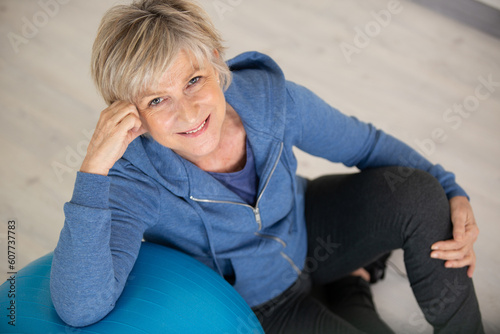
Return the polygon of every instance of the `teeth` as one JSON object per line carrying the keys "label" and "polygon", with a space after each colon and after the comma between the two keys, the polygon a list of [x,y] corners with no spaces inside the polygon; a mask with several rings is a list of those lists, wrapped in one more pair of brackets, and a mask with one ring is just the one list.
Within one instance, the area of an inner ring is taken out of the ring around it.
{"label": "teeth", "polygon": [[187,132],[186,133],[186,134],[190,134],[195,133],[199,131],[205,126],[206,122],[205,120],[200,126],[200,127],[194,130]]}

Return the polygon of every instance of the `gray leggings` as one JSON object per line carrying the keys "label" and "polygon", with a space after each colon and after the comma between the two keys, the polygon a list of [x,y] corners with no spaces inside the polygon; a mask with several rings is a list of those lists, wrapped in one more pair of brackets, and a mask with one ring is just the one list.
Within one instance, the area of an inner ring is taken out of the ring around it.
{"label": "gray leggings", "polygon": [[480,312],[472,281],[466,274],[466,268],[448,269],[444,267],[444,261],[430,258],[430,247],[435,241],[451,239],[452,235],[448,200],[439,182],[429,174],[422,171],[405,169],[405,181],[390,187],[386,177],[391,173],[401,175],[397,167],[384,167],[353,174],[325,176],[309,182],[306,194],[306,221],[308,233],[308,256],[303,273],[295,283],[281,295],[253,309],[267,333],[302,333],[392,333],[391,329],[378,317],[372,301],[369,285],[360,278],[346,277],[351,272],[370,263],[378,257],[392,250],[402,248],[408,277],[416,299],[427,320],[434,328],[436,333],[484,333]]}

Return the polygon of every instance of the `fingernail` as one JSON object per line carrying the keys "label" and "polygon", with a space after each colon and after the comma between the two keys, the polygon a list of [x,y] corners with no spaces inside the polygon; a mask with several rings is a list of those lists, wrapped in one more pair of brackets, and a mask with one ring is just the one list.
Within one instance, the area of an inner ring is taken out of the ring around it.
{"label": "fingernail", "polygon": [[452,264],[447,262],[446,264],[445,262],[445,267],[447,268],[451,268],[452,266]]}
{"label": "fingernail", "polygon": [[431,257],[433,258],[437,258],[438,256],[438,254],[433,252],[432,254],[431,252]]}
{"label": "fingernail", "polygon": [[440,248],[438,246],[434,245],[432,245],[431,248],[433,250],[437,250]]}

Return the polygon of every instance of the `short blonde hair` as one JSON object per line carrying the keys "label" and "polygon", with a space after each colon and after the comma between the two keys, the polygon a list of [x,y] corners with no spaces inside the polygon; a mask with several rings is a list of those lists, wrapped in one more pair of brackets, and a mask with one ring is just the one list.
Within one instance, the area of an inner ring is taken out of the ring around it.
{"label": "short blonde hair", "polygon": [[91,71],[93,79],[99,91],[108,105],[120,100],[132,103],[151,86],[155,84],[168,69],[182,49],[191,53],[202,67],[207,60],[218,71],[221,88],[225,90],[229,87],[231,80],[231,73],[223,58],[225,48],[223,47],[221,37],[214,27],[208,15],[200,6],[189,0],[140,0],[128,5],[119,5],[112,8],[105,14],[102,20],[93,46],[91,64]]}

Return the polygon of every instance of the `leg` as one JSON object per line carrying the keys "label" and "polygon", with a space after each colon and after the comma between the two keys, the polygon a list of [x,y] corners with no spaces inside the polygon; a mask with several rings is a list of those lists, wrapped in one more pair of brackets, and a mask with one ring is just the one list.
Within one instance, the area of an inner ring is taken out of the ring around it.
{"label": "leg", "polygon": [[400,175],[396,167],[388,167],[369,170],[354,174],[328,176],[310,182],[306,195],[306,220],[308,229],[309,251],[311,256],[322,240],[338,244],[334,252],[311,272],[315,284],[326,284],[366,265],[383,254],[393,249],[402,248],[405,253],[405,263],[414,294],[427,319],[434,327],[436,332],[481,333],[482,329],[480,314],[472,282],[466,275],[466,269],[444,269],[443,261],[430,258],[430,245],[436,241],[450,239],[452,235],[448,201],[440,184],[430,174],[414,169],[406,180],[392,191],[385,178],[387,171]]}
{"label": "leg", "polygon": [[376,310],[369,283],[364,279],[358,276],[350,275],[323,286],[315,286],[313,289],[313,295],[325,305],[334,313],[360,330],[367,333],[381,334],[386,333],[394,333],[390,327],[380,318]]}
{"label": "leg", "polygon": [[292,287],[279,296],[263,304],[253,308],[253,310],[261,323],[266,334],[317,334],[338,333],[360,334],[364,333],[358,330],[347,322],[333,313],[326,307],[310,295],[312,283],[309,275],[301,275]]}

